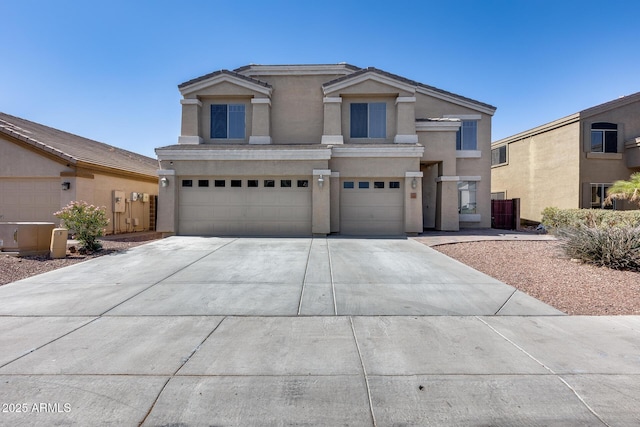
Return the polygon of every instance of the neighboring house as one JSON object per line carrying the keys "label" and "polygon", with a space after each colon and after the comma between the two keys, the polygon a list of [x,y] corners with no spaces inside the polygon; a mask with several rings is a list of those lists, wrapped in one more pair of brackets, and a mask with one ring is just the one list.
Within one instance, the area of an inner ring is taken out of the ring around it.
{"label": "neighboring house", "polygon": [[155,229],[155,201],[158,189],[157,160],[29,121],[0,112],[0,221],[39,221],[61,223],[53,214],[72,201],[84,201],[93,205],[106,207],[110,223],[107,229],[107,234]]}
{"label": "neighboring house", "polygon": [[181,84],[182,124],[178,145],[155,149],[161,165],[160,177],[158,230],[169,234],[192,235],[325,235],[332,233],[351,235],[400,235],[419,233],[425,228],[456,231],[461,227],[490,227],[490,146],[491,120],[495,107],[373,68],[364,69],[345,64],[329,65],[250,65],[231,71],[217,71]]}
{"label": "neighboring house", "polygon": [[615,202],[613,206],[606,206],[604,201],[608,187],[617,180],[628,180],[632,173],[640,171],[640,91],[579,112],[524,132],[496,141],[492,145],[492,198],[521,198],[521,219],[540,222],[542,210],[546,207],[573,208],[605,208],[625,209],[638,207],[622,201]]}

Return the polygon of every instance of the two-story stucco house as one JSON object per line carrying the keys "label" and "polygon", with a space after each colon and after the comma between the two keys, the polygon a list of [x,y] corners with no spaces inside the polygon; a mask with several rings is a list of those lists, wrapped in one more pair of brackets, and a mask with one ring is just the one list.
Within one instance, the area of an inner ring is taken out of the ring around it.
{"label": "two-story stucco house", "polygon": [[330,65],[250,65],[232,71],[222,70],[180,84],[182,111],[181,134],[176,145],[155,149],[161,165],[159,194],[158,229],[166,234],[195,235],[324,235],[332,233],[348,235],[400,235],[420,233],[424,229],[457,230],[461,227],[490,227],[490,148],[491,120],[495,107],[373,68],[360,68],[346,64]]}
{"label": "two-story stucco house", "polygon": [[627,202],[617,201],[613,206],[605,204],[606,191],[616,180],[628,180],[631,174],[640,171],[640,92],[592,107],[543,125],[494,142],[492,146],[492,198],[521,198],[521,219],[540,222],[542,210],[547,207],[572,208],[605,208],[626,209],[638,207]]}

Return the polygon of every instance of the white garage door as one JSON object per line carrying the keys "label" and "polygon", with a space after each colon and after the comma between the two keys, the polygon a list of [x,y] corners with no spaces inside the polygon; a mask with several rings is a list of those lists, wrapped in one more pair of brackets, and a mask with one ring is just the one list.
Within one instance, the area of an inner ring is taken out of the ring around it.
{"label": "white garage door", "polygon": [[307,236],[311,234],[311,211],[312,197],[309,177],[254,177],[250,178],[200,177],[186,177],[181,179],[179,199],[179,235],[257,235],[288,236]]}
{"label": "white garage door", "polygon": [[60,221],[52,215],[60,209],[60,194],[61,190],[59,178],[22,178],[18,179],[2,178],[0,181],[0,221],[34,221],[56,222]]}
{"label": "white garage door", "polygon": [[404,235],[404,190],[399,179],[347,179],[341,180],[340,201],[340,233],[348,235]]}

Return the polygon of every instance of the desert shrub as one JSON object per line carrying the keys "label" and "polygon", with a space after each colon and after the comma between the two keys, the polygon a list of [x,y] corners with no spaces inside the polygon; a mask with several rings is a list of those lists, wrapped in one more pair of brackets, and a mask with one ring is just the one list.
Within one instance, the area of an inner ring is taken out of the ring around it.
{"label": "desert shrub", "polygon": [[557,234],[561,240],[563,248],[569,257],[588,263],[620,270],[631,270],[640,271],[640,227],[609,227],[597,228],[581,226],[574,228],[565,228],[559,229]]}
{"label": "desert shrub", "polygon": [[594,228],[629,227],[633,228],[640,227],[640,210],[617,211],[602,209],[562,209],[554,207],[547,207],[542,212],[542,224],[549,229],[553,230],[555,229],[583,227]]}
{"label": "desert shrub", "polygon": [[81,244],[83,248],[89,251],[96,251],[102,248],[102,244],[96,239],[104,235],[105,229],[109,222],[106,213],[106,208],[100,208],[81,201],[74,201],[53,215],[61,219],[66,227],[74,232],[76,238]]}

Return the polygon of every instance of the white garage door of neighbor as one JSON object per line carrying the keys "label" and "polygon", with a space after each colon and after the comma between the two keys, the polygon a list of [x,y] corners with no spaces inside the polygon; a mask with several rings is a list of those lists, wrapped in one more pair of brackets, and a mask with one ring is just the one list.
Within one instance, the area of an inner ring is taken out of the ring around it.
{"label": "white garage door of neighbor", "polygon": [[22,178],[18,179],[10,178],[2,178],[0,181],[0,221],[35,221],[56,222],[60,221],[54,217],[53,213],[60,210],[60,194],[61,190],[60,183],[60,178]]}
{"label": "white garage door of neighbor", "polygon": [[191,177],[181,179],[179,199],[179,226],[178,233],[182,235],[256,235],[287,236],[311,236],[312,194],[309,185],[311,179],[305,177],[249,178],[233,179],[221,177]]}
{"label": "white garage door of neighbor", "polygon": [[346,178],[341,180],[340,197],[340,233],[347,235],[404,235],[404,190],[400,179],[352,179]]}

